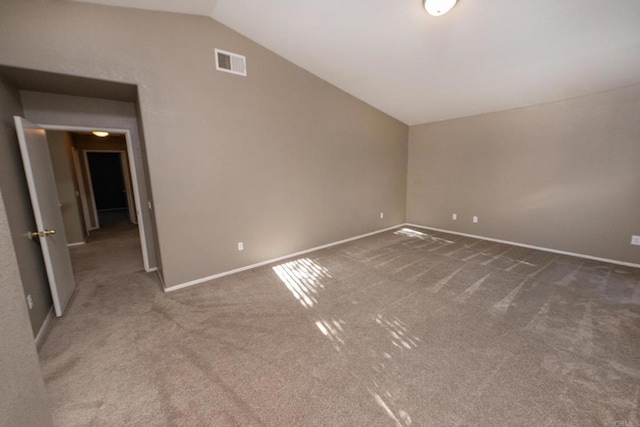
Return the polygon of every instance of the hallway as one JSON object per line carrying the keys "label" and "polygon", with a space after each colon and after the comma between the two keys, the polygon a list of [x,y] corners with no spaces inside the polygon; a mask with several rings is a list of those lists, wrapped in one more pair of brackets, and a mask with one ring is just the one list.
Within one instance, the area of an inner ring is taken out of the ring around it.
{"label": "hallway", "polygon": [[140,238],[137,226],[129,223],[125,213],[113,212],[100,216],[101,229],[92,231],[87,244],[70,248],[77,288],[68,310],[63,317],[53,319],[49,327],[49,332],[39,352],[39,356],[55,419],[58,425],[90,425],[94,416],[87,417],[83,415],[99,408],[109,411],[115,408],[101,407],[106,395],[114,400],[125,399],[126,393],[118,384],[106,382],[131,355],[137,339],[133,332],[136,328],[140,305],[154,299],[163,297],[157,273],[146,273],[143,266],[140,245]]}

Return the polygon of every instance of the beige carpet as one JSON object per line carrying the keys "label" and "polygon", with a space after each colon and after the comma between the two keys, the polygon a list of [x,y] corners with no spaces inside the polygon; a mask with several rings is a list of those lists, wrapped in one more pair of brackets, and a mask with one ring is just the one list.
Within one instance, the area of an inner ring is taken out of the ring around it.
{"label": "beige carpet", "polygon": [[56,320],[39,354],[57,425],[64,426],[106,425],[267,426],[621,425],[640,420],[640,270],[417,229],[399,229],[165,295],[153,274],[143,273],[136,230],[126,226],[113,235],[97,233],[94,242],[72,251],[79,289],[66,317]]}

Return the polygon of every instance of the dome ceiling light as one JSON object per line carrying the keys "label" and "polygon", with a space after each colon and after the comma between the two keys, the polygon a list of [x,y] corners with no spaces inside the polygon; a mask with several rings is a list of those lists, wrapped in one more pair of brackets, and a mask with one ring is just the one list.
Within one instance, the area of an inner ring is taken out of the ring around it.
{"label": "dome ceiling light", "polygon": [[427,12],[433,16],[441,16],[445,14],[451,10],[456,4],[458,0],[424,0],[423,3],[425,8]]}

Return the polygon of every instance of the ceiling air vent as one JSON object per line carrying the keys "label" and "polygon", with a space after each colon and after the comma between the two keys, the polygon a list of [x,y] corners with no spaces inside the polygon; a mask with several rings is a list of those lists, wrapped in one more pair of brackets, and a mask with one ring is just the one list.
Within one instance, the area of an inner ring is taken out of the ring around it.
{"label": "ceiling air vent", "polygon": [[216,68],[217,70],[234,74],[245,76],[247,75],[246,68],[246,57],[236,54],[217,49],[215,49],[216,61]]}

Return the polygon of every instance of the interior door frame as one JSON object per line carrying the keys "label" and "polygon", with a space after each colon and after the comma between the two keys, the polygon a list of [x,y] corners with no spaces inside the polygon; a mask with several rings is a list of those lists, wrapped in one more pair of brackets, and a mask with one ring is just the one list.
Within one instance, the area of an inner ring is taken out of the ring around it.
{"label": "interior door frame", "polygon": [[93,178],[91,173],[91,169],[88,158],[88,153],[116,153],[120,155],[120,161],[122,169],[122,176],[126,194],[128,212],[131,224],[137,224],[136,216],[137,216],[135,203],[132,194],[132,185],[129,173],[127,173],[129,169],[128,155],[126,150],[108,149],[83,149],[86,171],[90,184],[89,193],[92,201],[96,223],[99,225],[99,219],[97,215],[97,210],[93,188]]}
{"label": "interior door frame", "polygon": [[[133,150],[133,145],[129,129],[107,128],[100,127],[100,129],[113,134],[123,135],[126,141],[127,153],[129,160],[129,172],[131,177],[135,206],[137,217],[144,267],[147,272],[155,271],[156,269],[150,267],[150,263],[146,240],[144,221],[142,214],[140,195],[140,183],[138,179],[138,174],[142,175],[142,171],[137,170],[135,161],[131,161],[134,159]],[[77,132],[90,132],[95,131],[96,127],[75,126],[48,124],[36,124],[40,127],[46,130],[56,131]]]}
{"label": "interior door frame", "polygon": [[77,181],[78,189],[79,194],[82,208],[82,212],[84,219],[84,223],[86,235],[87,239],[90,234],[90,231],[93,229],[91,225],[90,211],[86,194],[86,185],[82,173],[81,169],[79,156],[77,148],[72,145],[73,165]]}
{"label": "interior door frame", "polygon": [[[93,218],[93,222],[96,226],[90,226],[90,230],[95,230],[100,228],[99,218],[95,199],[95,195],[93,189],[93,179],[91,175],[90,167],[86,150],[82,150],[85,170],[87,182],[85,188],[83,188],[85,194],[88,194],[88,198],[92,208],[90,214]],[[82,175],[82,171],[77,171],[81,173]]]}

